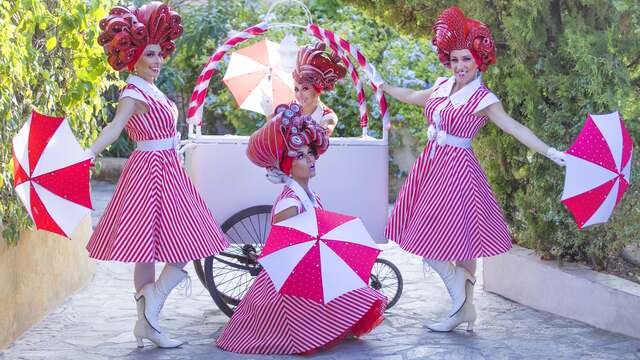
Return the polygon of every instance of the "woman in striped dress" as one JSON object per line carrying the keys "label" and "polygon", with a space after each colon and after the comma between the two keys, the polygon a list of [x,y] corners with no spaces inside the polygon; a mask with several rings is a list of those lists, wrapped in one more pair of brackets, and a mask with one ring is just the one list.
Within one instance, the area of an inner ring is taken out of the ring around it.
{"label": "woman in striped dress", "polygon": [[432,88],[420,91],[392,86],[377,78],[376,83],[386,92],[402,102],[422,106],[429,125],[428,132],[429,143],[417,160],[399,193],[384,234],[406,251],[419,256],[441,276],[454,304],[446,319],[428,327],[435,331],[450,331],[462,323],[467,323],[468,330],[472,330],[476,316],[472,300],[476,259],[500,254],[510,250],[512,243],[507,225],[486,178],[471,148],[471,141],[486,122],[490,121],[531,149],[545,155],[559,165],[564,165],[563,154],[545,144],[527,128],[510,117],[504,110],[499,100],[481,81],[480,72],[495,62],[495,47],[489,29],[477,20],[466,18],[458,7],[445,9],[433,26],[435,34],[433,41],[441,62],[454,73],[451,78],[439,78]]}
{"label": "woman in striped dress", "polygon": [[[350,336],[360,336],[366,334],[382,322],[387,299],[374,289],[366,287],[348,292],[324,304],[298,296],[282,295],[277,291],[268,273],[262,270],[236,309],[231,319],[216,342],[219,347],[227,351],[242,353],[269,354],[306,354],[333,346]],[[299,104],[278,105],[278,114],[263,127],[252,135],[249,141],[247,155],[252,162],[268,170],[268,178],[273,181],[286,183],[282,192],[276,200],[272,212],[272,223],[278,223],[315,207],[323,208],[320,198],[309,188],[309,179],[315,176],[315,163],[318,157],[328,149],[329,141],[326,128],[318,124],[307,116],[303,116]]]}
{"label": "woman in striped dress", "polygon": [[[331,91],[335,82],[346,75],[346,68],[340,64],[340,59],[335,56],[329,56],[325,52],[325,47],[324,43],[317,43],[313,45],[304,46],[299,49],[297,55],[296,67],[293,71],[295,101],[293,103],[298,104],[301,108],[303,115],[309,116],[317,123],[327,128],[330,137],[338,123],[338,117],[333,110],[326,105],[320,100],[320,96],[323,91]],[[262,100],[261,105],[265,114],[271,114],[272,108],[271,98],[265,96]],[[329,69],[328,73],[322,73],[317,69]],[[270,115],[266,117],[270,119]]]}
{"label": "woman in striped dress", "polygon": [[[100,24],[102,32],[98,40],[107,53],[110,65],[117,71],[127,68],[131,73],[121,94],[113,121],[104,128],[88,152],[94,157],[117,139],[124,128],[137,146],[127,161],[114,193],[87,246],[89,256],[95,259],[135,263],[134,280],[138,317],[133,331],[139,346],[143,346],[142,338],[147,338],[160,347],[177,347],[183,343],[166,337],[158,325],[158,315],[170,291],[182,281],[189,278],[183,268],[187,262],[216,254],[227,246],[226,239],[210,212],[181,167],[176,149],[180,140],[176,131],[177,107],[154,84],[165,58],[175,49],[174,41],[182,32],[179,15],[161,2],[152,2],[138,9],[115,7]],[[155,281],[155,262],[167,262],[159,278]]]}

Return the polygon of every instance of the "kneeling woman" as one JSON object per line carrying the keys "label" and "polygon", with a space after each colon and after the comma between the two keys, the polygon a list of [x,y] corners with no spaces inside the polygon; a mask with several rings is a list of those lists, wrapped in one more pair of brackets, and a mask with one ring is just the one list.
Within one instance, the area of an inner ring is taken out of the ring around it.
{"label": "kneeling woman", "polygon": [[[235,313],[217,340],[217,345],[224,350],[241,353],[272,354],[300,354],[330,347],[350,336],[360,336],[370,331],[382,321],[386,302],[385,296],[370,288],[362,288],[346,293],[326,304],[322,304],[302,297],[278,294],[267,271],[262,270],[236,309]],[[271,180],[277,179],[285,183],[282,193],[277,198],[272,210],[272,223],[277,223],[307,211],[313,211],[314,207],[323,208],[319,197],[309,189],[309,181],[315,174],[316,159],[327,150],[329,143],[326,129],[307,116],[303,116],[298,105],[282,106],[286,108],[287,118],[282,112],[251,136],[247,152],[249,159],[256,164],[267,169]]]}

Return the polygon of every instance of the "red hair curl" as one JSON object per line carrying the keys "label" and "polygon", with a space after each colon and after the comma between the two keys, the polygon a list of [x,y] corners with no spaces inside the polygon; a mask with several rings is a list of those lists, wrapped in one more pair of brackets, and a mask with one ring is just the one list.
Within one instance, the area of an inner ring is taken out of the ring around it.
{"label": "red hair curl", "polygon": [[315,45],[302,46],[298,52],[296,66],[292,74],[294,79],[301,84],[311,84],[317,92],[333,90],[336,82],[345,77],[347,71],[346,67],[342,64],[339,56],[333,52],[329,55],[325,50],[325,44],[318,41]]}
{"label": "red hair curl", "polygon": [[138,9],[119,6],[114,7],[105,18],[100,21],[101,34],[99,35],[98,42],[104,49],[108,57],[109,64],[118,72],[126,67],[131,71],[146,46],[150,44],[158,44],[161,49],[160,55],[164,58],[168,57],[176,48],[174,40],[178,38],[183,32],[180,16],[167,5],[158,1],[154,1],[144,5]]}
{"label": "red hair curl", "polygon": [[435,35],[431,43],[437,48],[437,52],[439,59],[443,65],[450,68],[450,53],[454,50],[469,49],[480,71],[486,71],[488,67],[496,62],[495,44],[489,29],[485,24],[475,19],[470,18],[466,18],[462,10],[457,7],[452,7],[444,10],[437,19],[432,28]]}

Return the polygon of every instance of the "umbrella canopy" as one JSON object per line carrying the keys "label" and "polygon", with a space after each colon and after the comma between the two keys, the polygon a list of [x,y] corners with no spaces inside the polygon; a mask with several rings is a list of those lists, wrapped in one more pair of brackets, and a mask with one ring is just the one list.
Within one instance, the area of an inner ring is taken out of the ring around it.
{"label": "umbrella canopy", "polygon": [[13,139],[14,188],[16,192],[38,229],[42,229],[69,237],[79,223],[92,209],[90,197],[89,175],[90,161],[75,138],[65,118],[45,116],[34,111],[29,119]]}
{"label": "umbrella canopy", "polygon": [[371,269],[380,251],[360,219],[315,208],[315,211],[306,211],[296,216],[273,225],[259,261],[270,277],[275,287],[281,294],[304,297],[325,304],[347,292],[368,286]]}
{"label": "umbrella canopy", "polygon": [[280,56],[278,52],[278,44],[268,40],[263,40],[250,46],[240,49],[232,54],[223,81],[231,92],[240,108],[264,114],[263,110],[260,104],[263,96],[270,97],[273,105],[288,103],[294,99],[293,89],[294,83],[291,73],[286,73],[279,68]]}
{"label": "umbrella canopy", "polygon": [[614,208],[620,201],[630,182],[633,147],[633,143],[618,112],[608,114],[598,115],[589,114],[584,127],[573,144],[567,152],[566,161],[567,169],[562,197],[562,201],[573,215],[579,228],[606,222],[611,215]]}

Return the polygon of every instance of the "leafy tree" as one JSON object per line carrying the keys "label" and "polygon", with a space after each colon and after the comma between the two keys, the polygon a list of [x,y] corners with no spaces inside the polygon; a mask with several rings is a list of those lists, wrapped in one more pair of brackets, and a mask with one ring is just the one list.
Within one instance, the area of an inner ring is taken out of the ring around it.
{"label": "leafy tree", "polygon": [[0,2],[0,88],[1,147],[0,152],[0,226],[3,238],[10,243],[15,243],[21,230],[27,228],[31,223],[25,210],[15,194],[13,187],[12,139],[29,116],[33,108],[50,115],[65,116],[82,144],[86,146],[96,136],[98,120],[105,116],[105,101],[101,94],[114,83],[108,71],[102,48],[97,44],[98,22],[111,6],[111,0],[39,0],[25,1],[5,0]]}

